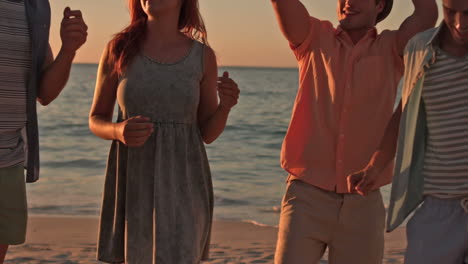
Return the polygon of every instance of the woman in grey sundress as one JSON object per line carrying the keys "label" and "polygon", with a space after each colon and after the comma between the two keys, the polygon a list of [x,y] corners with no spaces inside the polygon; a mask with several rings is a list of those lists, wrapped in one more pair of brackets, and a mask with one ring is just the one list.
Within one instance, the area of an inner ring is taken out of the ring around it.
{"label": "woman in grey sundress", "polygon": [[[237,85],[226,73],[218,79],[216,59],[213,50],[207,45],[205,28],[199,13],[197,0],[129,0],[131,24],[111,40],[103,54],[99,68],[95,94],[89,120],[91,132],[104,139],[113,140],[108,160],[98,242],[98,260],[109,263],[148,264],[192,264],[207,260],[213,212],[213,194],[210,171],[204,144],[213,142],[223,132],[231,108],[237,103],[239,92]],[[112,114],[116,100],[119,109],[116,123],[112,122]]]}

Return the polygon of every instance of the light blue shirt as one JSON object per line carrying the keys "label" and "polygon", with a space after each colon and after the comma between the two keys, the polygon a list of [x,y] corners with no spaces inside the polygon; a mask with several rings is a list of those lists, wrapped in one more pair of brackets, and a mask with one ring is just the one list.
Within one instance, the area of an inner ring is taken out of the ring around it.
{"label": "light blue shirt", "polygon": [[400,86],[402,93],[403,112],[401,117],[395,168],[392,187],[387,225],[387,230],[390,232],[399,226],[411,212],[415,210],[424,200],[423,194],[424,188],[424,177],[423,173],[427,135],[427,123],[424,103],[422,99],[422,92],[425,75],[431,64],[433,64],[436,57],[434,46],[436,40],[444,24],[437,27],[418,34],[409,41],[404,53],[405,71]]}

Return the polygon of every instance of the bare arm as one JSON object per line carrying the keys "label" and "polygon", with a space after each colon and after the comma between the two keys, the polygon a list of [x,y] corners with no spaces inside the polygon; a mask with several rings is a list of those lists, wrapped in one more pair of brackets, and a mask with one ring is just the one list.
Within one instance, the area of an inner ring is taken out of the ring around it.
{"label": "bare arm", "polygon": [[[211,48],[205,47],[205,73],[201,85],[200,101],[198,113],[198,120],[203,141],[208,144],[212,143],[221,135],[225,128],[231,108],[237,103],[237,99],[239,95],[239,91],[236,84],[229,77],[226,72],[223,77],[218,78],[217,73],[217,64],[215,55]],[[218,95],[217,90],[218,90],[221,101],[218,105]]]}
{"label": "bare arm", "polygon": [[62,47],[54,61],[54,59],[50,44],[48,49],[41,81],[39,86],[37,98],[38,102],[43,105],[47,105],[57,98],[67,83],[70,73],[71,66],[77,50],[86,42],[87,36],[87,27],[79,10],[73,11],[68,8],[64,9],[64,17],[62,21],[61,29]]}
{"label": "bare arm", "polygon": [[116,93],[118,81],[118,78],[108,61],[108,52],[106,48],[101,58],[98,70],[95,91],[92,105],[89,117],[89,126],[91,131],[96,135],[104,139],[111,140],[117,140],[116,124],[112,123],[113,113],[116,100]]}
{"label": "bare arm", "polygon": [[65,86],[68,80],[70,73],[72,63],[75,55],[61,51],[60,52],[55,60],[54,60],[51,48],[49,46],[44,67],[43,73],[38,92],[37,97],[37,101],[43,105],[47,105],[57,98]]}
{"label": "bare arm", "polygon": [[384,136],[381,141],[379,148],[375,153],[368,164],[365,169],[349,176],[348,177],[348,191],[353,192],[355,191],[362,195],[366,195],[372,189],[373,185],[383,169],[387,167],[394,158],[396,154],[398,137],[399,133],[399,128],[402,111],[402,102],[400,102],[387,126]]}
{"label": "bare arm", "polygon": [[103,54],[100,62],[98,71],[94,98],[89,117],[89,129],[96,135],[107,140],[117,140],[131,147],[138,147],[144,144],[154,131],[153,125],[148,117],[139,116],[131,117],[124,121],[117,123],[112,123],[113,111],[115,106],[118,84],[118,77],[108,59],[108,52],[106,48]]}
{"label": "bare arm", "polygon": [[310,25],[309,20],[310,16],[305,6],[298,0],[271,0],[280,28],[284,35],[290,43],[296,46],[302,44],[306,38],[310,29]]}
{"label": "bare arm", "polygon": [[398,136],[399,134],[399,127],[402,111],[402,104],[401,101],[399,105],[393,115],[387,127],[383,138],[382,139],[379,149],[374,155],[371,160],[369,164],[370,167],[378,168],[379,172],[387,166],[394,158],[396,153]]}
{"label": "bare arm", "polygon": [[398,53],[402,56],[405,47],[407,43],[412,37],[418,33],[426,30],[430,28],[434,27],[438,17],[438,8],[435,0],[412,0],[415,9],[412,15],[405,20],[400,27],[398,31]]}

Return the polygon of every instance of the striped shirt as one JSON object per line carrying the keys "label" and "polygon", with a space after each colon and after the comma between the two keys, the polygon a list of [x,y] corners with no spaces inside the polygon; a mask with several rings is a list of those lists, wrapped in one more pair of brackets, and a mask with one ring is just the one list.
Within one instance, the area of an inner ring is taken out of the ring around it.
{"label": "striped shirt", "polygon": [[23,141],[21,137],[21,130],[25,127],[27,119],[26,110],[26,102],[27,97],[26,90],[29,73],[31,66],[31,44],[27,19],[24,1],[16,1],[0,0],[0,168],[7,167],[18,164],[24,161]]}
{"label": "striped shirt", "polygon": [[456,198],[468,195],[468,57],[460,58],[454,57],[439,49],[436,53],[435,63],[431,65],[426,75],[423,88],[423,97],[427,118],[428,139],[424,166],[424,194],[444,198]]}

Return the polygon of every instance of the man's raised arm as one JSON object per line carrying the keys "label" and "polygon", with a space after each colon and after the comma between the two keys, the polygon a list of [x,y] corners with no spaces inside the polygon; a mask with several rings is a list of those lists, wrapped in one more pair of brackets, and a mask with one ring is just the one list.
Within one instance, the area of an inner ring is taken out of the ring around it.
{"label": "man's raised arm", "polygon": [[415,9],[412,15],[410,16],[403,22],[398,31],[398,51],[401,56],[407,43],[412,37],[418,33],[426,30],[430,28],[434,27],[438,17],[438,10],[437,5],[435,0],[412,0]]}
{"label": "man's raised arm", "polygon": [[278,22],[283,33],[290,43],[297,46],[303,43],[307,36],[309,32],[310,28],[309,18],[310,18],[309,14],[305,6],[298,0],[271,0],[273,7],[275,11]]}

